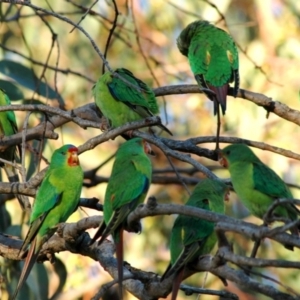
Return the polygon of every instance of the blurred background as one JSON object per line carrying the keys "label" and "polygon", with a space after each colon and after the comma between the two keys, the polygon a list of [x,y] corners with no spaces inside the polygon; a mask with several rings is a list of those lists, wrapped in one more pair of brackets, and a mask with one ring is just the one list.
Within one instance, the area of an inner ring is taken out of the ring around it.
{"label": "blurred background", "polygon": [[[13,81],[13,88],[4,87],[15,104],[41,103],[70,110],[93,101],[91,89],[102,72],[103,63],[87,36],[72,26],[64,18],[80,24],[103,53],[118,9],[116,26],[107,49],[107,61],[112,68],[124,67],[130,69],[135,75],[153,87],[181,84],[195,84],[187,59],[177,49],[176,38],[184,27],[195,20],[204,19],[229,32],[233,37],[239,49],[241,88],[265,95],[294,109],[299,109],[300,29],[300,2],[291,0],[227,0],[195,1],[133,0],[99,1],[91,8],[93,1],[47,1],[35,0],[30,3],[45,10],[37,10],[21,5],[0,3],[0,87],[7,81]],[[47,263],[35,267],[19,299],[90,299],[104,283],[112,279],[99,264],[89,258],[65,252],[57,255],[58,261],[54,266]],[[227,113],[222,119],[221,135],[239,137],[266,143],[299,153],[299,127],[272,114],[267,118],[263,108],[243,99],[228,97]],[[212,104],[203,94],[189,94],[158,97],[162,119],[173,133],[175,139],[182,140],[192,137],[216,135],[216,124]],[[169,263],[168,240],[175,216],[160,216],[143,219],[143,232],[139,235],[126,233],[125,260],[137,268],[162,274]],[[71,122],[56,130],[59,135],[59,140],[45,140],[42,146],[43,156],[49,160],[53,151],[66,142],[79,146],[91,138],[101,133],[100,129],[90,128],[84,130]],[[2,201],[0,232],[24,237],[29,227],[19,225],[25,221],[17,200]],[[299,180],[299,162],[280,155],[255,149],[256,154],[289,183],[297,184]],[[123,138],[116,138],[80,155],[80,160],[85,172],[100,165],[116,151]],[[172,203],[183,204],[189,195],[180,184],[152,184],[149,195],[155,195],[159,203]],[[0,299],[8,299],[7,291],[15,286],[22,263],[10,261],[0,257]],[[300,275],[298,270],[269,268],[256,270],[298,291]],[[299,258],[299,250],[289,251],[280,245],[265,239],[258,254],[260,258],[281,259]],[[221,281],[213,275],[201,273],[190,277],[185,283],[200,287],[215,289],[225,289]],[[226,209],[228,215],[258,224],[262,222],[250,215],[237,199],[233,192]],[[228,233],[227,237],[233,242],[234,251],[238,254],[249,255],[253,242],[242,236]],[[157,155],[152,160],[155,172],[160,172],[160,176],[174,176],[166,157],[156,148]],[[32,84],[20,76],[21,68],[34,73],[46,86],[46,92],[36,93]],[[96,197],[103,201],[106,185],[102,183],[95,186],[82,188],[82,197]],[[27,152],[26,160],[29,178],[46,166],[45,160],[40,163]],[[250,291],[240,289],[230,282],[227,290],[237,293],[240,299],[267,299]],[[220,178],[228,178],[229,174],[216,162],[193,156],[197,160],[212,169]],[[194,178],[202,178],[203,174],[191,171],[194,167],[173,159],[175,165]],[[68,221],[72,222],[97,213],[93,210],[79,209]],[[28,127],[36,126],[45,117],[39,113],[31,113]],[[97,175],[109,177],[113,161],[113,159],[99,169]],[[16,112],[18,125],[21,129],[27,112]],[[196,294],[189,297],[180,292],[177,299],[197,299]],[[43,282],[43,297],[36,289]],[[298,188],[293,188],[294,197],[300,198]],[[217,299],[217,297],[204,295],[200,299]],[[201,144],[207,148],[214,149],[215,144]],[[31,142],[32,146],[38,148],[38,142]],[[57,95],[52,97],[52,91],[59,94],[59,102]],[[80,20],[87,10],[90,9],[85,18]],[[130,294],[126,299],[135,299]],[[118,296],[109,295],[111,300]],[[265,279],[257,279],[270,284]],[[19,96],[11,95],[17,91]],[[279,289],[278,283],[272,283]]]}

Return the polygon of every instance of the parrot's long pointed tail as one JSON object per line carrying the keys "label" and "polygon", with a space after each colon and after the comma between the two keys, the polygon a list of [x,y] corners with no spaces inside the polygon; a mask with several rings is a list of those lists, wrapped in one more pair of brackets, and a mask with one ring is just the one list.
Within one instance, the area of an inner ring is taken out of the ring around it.
{"label": "parrot's long pointed tail", "polygon": [[99,240],[98,245],[100,245],[105,239],[108,235],[109,234],[104,235],[106,227],[106,225],[104,221],[105,220],[103,220],[98,229],[93,238],[91,239],[90,244],[91,245],[100,237],[101,237],[100,242]]}
{"label": "parrot's long pointed tail", "polygon": [[[195,78],[200,89],[201,90],[205,93],[208,98],[214,102],[214,115],[218,114],[217,113],[217,109],[219,105],[221,106],[222,114],[225,115],[226,109],[226,102],[229,86],[228,84],[224,84],[223,86],[219,86],[217,87],[207,83],[204,78],[203,75],[197,74],[196,73]],[[211,91],[214,93],[209,93],[209,91],[207,91],[203,90],[203,88]],[[235,91],[234,92],[236,95],[238,88],[237,86]]]}
{"label": "parrot's long pointed tail", "polygon": [[[216,87],[209,85],[208,84],[209,89],[213,91],[216,95],[213,100],[214,102],[214,115],[218,114],[217,113],[217,108],[219,104],[221,106],[222,114],[225,115],[226,109],[226,101],[228,90],[228,84],[226,84],[220,87]],[[211,97],[210,98],[211,100]]]}
{"label": "parrot's long pointed tail", "polygon": [[116,253],[118,268],[118,277],[119,291],[119,295],[120,299],[123,299],[123,284],[122,286],[123,278],[123,229],[121,226],[119,233],[119,237],[117,242],[115,242],[116,248]]}
{"label": "parrot's long pointed tail", "polygon": [[36,247],[37,239],[35,238],[32,242],[29,250],[23,267],[22,272],[20,276],[19,281],[17,285],[16,289],[11,299],[11,300],[15,300],[21,288],[28,277],[29,274],[33,266],[37,259],[39,252],[40,251],[36,251]]}
{"label": "parrot's long pointed tail", "polygon": [[171,300],[176,300],[180,285],[180,283],[181,283],[184,271],[184,266],[175,276],[174,281],[173,279],[172,292],[172,296]]}

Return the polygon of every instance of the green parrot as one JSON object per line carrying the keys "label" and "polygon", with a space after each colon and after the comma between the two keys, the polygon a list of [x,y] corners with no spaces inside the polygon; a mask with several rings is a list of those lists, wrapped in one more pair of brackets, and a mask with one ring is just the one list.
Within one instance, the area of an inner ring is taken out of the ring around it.
{"label": "green parrot", "polygon": [[[248,208],[251,213],[257,217],[262,219],[270,206],[275,199],[282,198],[287,198],[292,199],[293,197],[292,193],[280,177],[271,169],[262,162],[252,151],[249,147],[243,144],[233,144],[224,148],[220,153],[220,163],[229,170],[234,189],[242,203]],[[283,217],[295,221],[300,211],[292,204],[283,204],[278,206],[277,206],[273,213],[277,217]],[[293,234],[298,235],[298,227],[290,229]],[[285,246],[289,249],[292,249],[287,245]]]}
{"label": "green parrot", "polygon": [[[130,122],[140,120],[154,115],[159,113],[159,108],[154,94],[151,88],[147,86],[144,82],[135,77],[130,71],[124,68],[118,68],[112,73],[108,71],[101,76],[93,88],[93,93],[96,104],[106,118],[109,120],[112,127],[118,127]],[[164,125],[160,124],[159,127],[171,135],[173,134]],[[128,84],[113,74],[117,74],[132,85]]]}
{"label": "green parrot", "polygon": [[64,145],[55,151],[52,156],[50,165],[46,173],[35,199],[30,218],[30,227],[23,244],[20,250],[20,254],[26,250],[29,243],[30,246],[18,284],[12,299],[15,299],[20,289],[27,278],[33,266],[36,261],[43,244],[55,233],[57,224],[65,222],[76,209],[79,203],[81,189],[83,182],[83,172],[78,160],[78,149],[72,145]]}
{"label": "green parrot", "polygon": [[[18,132],[16,120],[14,111],[4,111],[0,113],[0,137],[9,136],[16,134]],[[16,163],[18,156],[17,152],[21,153],[21,149],[19,145],[17,146],[13,146],[8,148],[4,151],[0,153],[0,158],[8,161],[12,163]],[[10,182],[13,183],[19,182],[19,177],[16,169],[10,164],[0,161],[0,167],[4,169]],[[30,211],[30,203],[27,196],[19,194],[15,194],[23,210]],[[8,96],[4,91],[5,90],[0,89],[0,106],[12,105]]]}
{"label": "green parrot", "polygon": [[[176,275],[173,281],[172,294],[172,300],[176,299],[180,284],[182,280],[185,268],[199,257],[210,253],[214,247],[217,241],[217,237],[214,231],[214,223],[196,217],[192,217],[183,215],[179,215],[175,221],[172,229],[170,242],[171,262],[161,278],[161,281],[173,275]],[[229,189],[226,184],[219,180],[215,180],[207,178],[199,182],[196,186],[192,194],[185,205],[192,206],[214,212],[224,214],[225,210],[224,204],[224,200],[228,200]]]}
{"label": "green parrot", "polygon": [[120,299],[122,298],[123,264],[123,232],[129,213],[135,209],[138,205],[144,201],[151,182],[152,172],[152,165],[147,153],[151,154],[151,149],[149,144],[140,138],[134,138],[121,145],[117,152],[111,175],[106,190],[104,202],[104,220],[90,243],[94,243],[101,235],[98,246],[111,234],[112,234],[116,247],[116,252],[118,264],[118,276]]}
{"label": "green parrot", "polygon": [[200,20],[202,21],[196,21],[190,24],[182,31],[177,39],[177,45],[179,50],[183,55],[187,56],[193,73],[200,88],[208,89],[214,92],[214,96],[212,93],[206,92],[208,98],[214,102],[214,113],[215,115],[218,111],[219,104],[221,106],[222,112],[225,115],[226,107],[226,100],[229,84],[234,81],[234,85],[233,96],[236,97],[239,87],[239,61],[237,48],[232,38],[228,33],[206,21]]}

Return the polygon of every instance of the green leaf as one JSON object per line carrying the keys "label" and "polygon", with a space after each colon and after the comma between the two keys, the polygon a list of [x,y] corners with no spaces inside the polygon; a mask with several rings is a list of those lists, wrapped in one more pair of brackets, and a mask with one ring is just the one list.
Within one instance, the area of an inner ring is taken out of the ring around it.
{"label": "green leaf", "polygon": [[[41,299],[45,300],[48,299],[48,289],[49,283],[47,271],[44,265],[45,264],[35,263],[27,279],[20,290],[16,299],[19,300],[34,300]],[[18,263],[19,266],[18,271],[12,272],[12,278],[10,282],[10,287],[13,287],[10,290],[11,294],[15,290],[18,281],[22,270],[24,266],[24,261]]]}
{"label": "green leaf", "polygon": [[22,92],[15,84],[10,81],[0,79],[0,88],[3,89],[10,99],[11,101],[20,100],[24,98],[24,96]]}
{"label": "green leaf", "polygon": [[0,72],[9,77],[13,79],[18,83],[23,86],[35,92],[40,95],[50,99],[58,99],[59,103],[64,106],[64,101],[62,97],[57,93],[50,86],[43,82],[38,79],[33,70],[17,62],[9,60],[2,60],[0,63]]}
{"label": "green leaf", "polygon": [[59,278],[59,285],[55,292],[51,298],[50,300],[54,300],[61,292],[62,291],[67,279],[68,273],[67,275],[67,270],[64,264],[61,260],[56,257],[55,264],[53,265],[54,267],[54,269],[57,274]]}
{"label": "green leaf", "polygon": [[3,203],[0,207],[0,230],[1,232],[5,232],[7,228],[11,225],[11,217],[9,213],[6,208],[6,205],[4,204]]}
{"label": "green leaf", "polygon": [[[29,180],[33,175],[36,172],[37,168],[39,162],[38,162],[36,153],[35,153],[32,151],[30,151],[30,155],[28,168],[27,169],[26,180]],[[37,149],[42,153],[44,150],[47,144],[48,141],[47,138],[44,142],[40,141],[41,140],[33,140],[32,145],[33,149]],[[40,150],[40,143],[42,142],[42,146]]]}

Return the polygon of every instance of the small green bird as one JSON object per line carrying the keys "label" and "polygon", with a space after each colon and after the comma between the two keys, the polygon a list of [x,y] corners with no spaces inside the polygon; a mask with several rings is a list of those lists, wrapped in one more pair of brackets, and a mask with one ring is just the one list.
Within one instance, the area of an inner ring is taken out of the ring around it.
{"label": "small green bird", "polygon": [[[179,215],[175,221],[171,234],[170,244],[171,260],[170,264],[161,278],[161,281],[173,275],[176,275],[173,281],[172,294],[172,300],[175,300],[182,280],[185,268],[199,257],[210,253],[216,244],[217,238],[214,229],[214,223],[196,217],[192,217],[183,215]],[[185,205],[192,206],[214,212],[224,214],[225,210],[224,204],[224,200],[228,200],[229,188],[222,181],[209,179],[207,178],[198,183]]]}
{"label": "small green bird", "polygon": [[[220,157],[221,155],[220,163],[229,170],[231,176],[231,180],[235,191],[242,202],[249,210],[255,216],[262,219],[274,200],[280,198],[287,198],[292,199],[293,195],[287,186],[279,176],[256,156],[249,147],[243,144],[232,144],[221,150]],[[292,204],[283,204],[276,207],[273,213],[275,217],[282,217],[293,221],[298,218],[299,210]],[[293,234],[298,235],[299,230],[296,226],[290,230]],[[288,245],[285,246],[290,249]]]}
{"label": "small green bird", "polygon": [[[147,86],[144,82],[135,77],[130,71],[124,68],[118,68],[112,73],[108,71],[101,76],[93,88],[93,93],[96,104],[103,114],[110,122],[112,127],[118,127],[130,122],[140,120],[154,115],[159,113],[159,108],[154,94],[151,88]],[[159,127],[171,135],[173,134],[164,125],[160,124]]]}
{"label": "small green bird", "polygon": [[[16,120],[14,111],[4,111],[0,113],[0,137],[9,136],[16,134],[18,132]],[[19,145],[17,146],[12,146],[8,148],[4,151],[0,153],[0,158],[8,161],[15,164],[18,157],[18,152],[21,153],[21,149]],[[0,161],[0,167],[4,169],[10,182],[13,183],[19,182],[19,177],[17,171],[13,165],[11,164]],[[27,196],[19,194],[15,194],[23,210],[30,211],[30,203]],[[0,106],[12,105],[8,95],[3,91],[5,90],[0,89]]]}
{"label": "small green bird", "polygon": [[225,114],[226,108],[226,100],[229,84],[234,81],[234,85],[233,96],[236,97],[239,87],[239,61],[237,48],[232,38],[228,33],[206,21],[200,20],[202,21],[196,21],[190,24],[182,31],[177,39],[177,45],[179,50],[183,55],[187,56],[193,73],[200,88],[208,89],[214,92],[214,94],[204,91],[209,99],[211,99],[214,103],[214,115],[219,111],[219,105],[221,105],[222,113]]}
{"label": "small green bird", "polygon": [[152,171],[152,165],[150,160],[146,153],[151,153],[151,149],[149,144],[145,142],[140,138],[134,138],[121,145],[116,154],[116,158],[113,166],[112,173],[107,186],[104,203],[104,220],[90,243],[94,243],[101,235],[98,246],[111,234],[112,234],[116,247],[116,252],[118,264],[118,276],[120,299],[122,298],[123,264],[123,231],[126,224],[127,217],[131,211],[135,209],[137,205],[143,202],[145,198],[151,183]]}
{"label": "small green bird", "polygon": [[83,179],[83,172],[78,160],[78,149],[72,145],[65,145],[53,152],[50,165],[47,171],[40,187],[37,192],[30,219],[30,227],[20,251],[21,254],[27,247],[30,243],[30,246],[18,284],[12,299],[15,299],[20,289],[27,278],[33,266],[36,261],[43,244],[47,240],[56,232],[56,225],[67,220],[71,214],[75,211],[79,203],[80,196]]}

